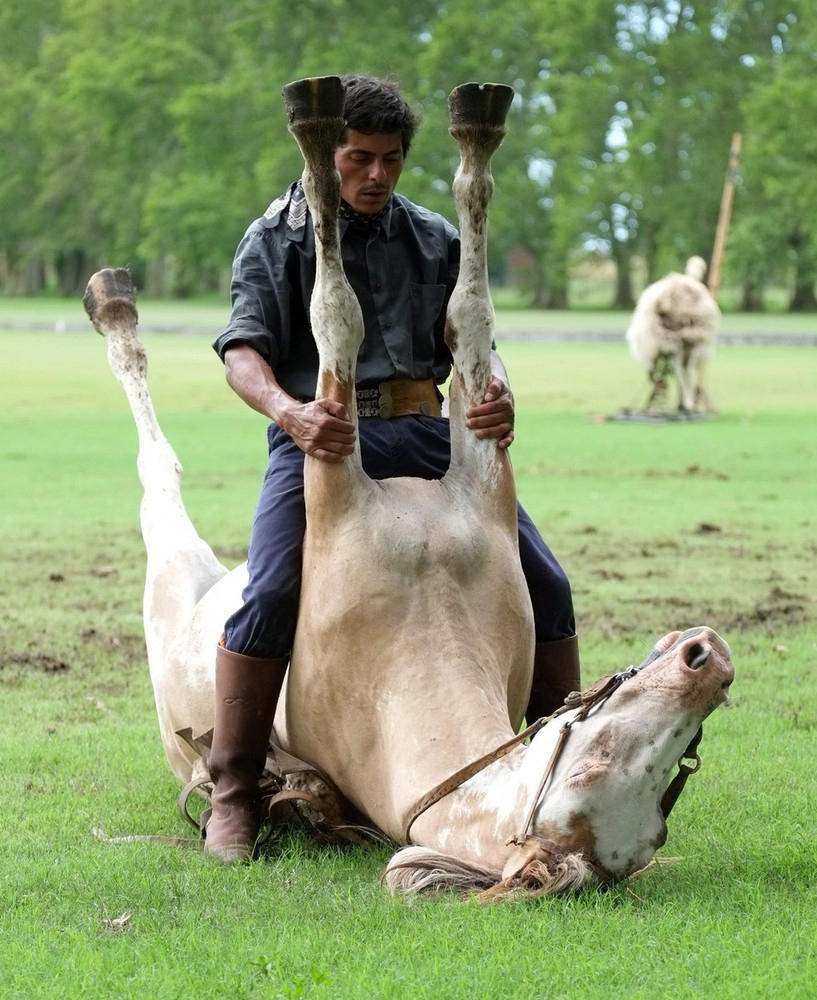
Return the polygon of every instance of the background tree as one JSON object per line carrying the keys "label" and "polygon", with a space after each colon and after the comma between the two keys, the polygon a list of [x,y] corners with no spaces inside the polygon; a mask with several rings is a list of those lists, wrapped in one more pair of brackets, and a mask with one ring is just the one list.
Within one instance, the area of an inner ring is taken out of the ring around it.
{"label": "background tree", "polygon": [[35,204],[41,182],[41,137],[35,118],[44,80],[37,66],[40,52],[50,34],[60,32],[62,0],[33,0],[25,4],[0,4],[0,93],[4,94],[0,106],[0,288],[12,292],[38,292],[44,290],[46,276],[40,239],[44,221]]}
{"label": "background tree", "polygon": [[468,80],[509,82],[516,90],[507,139],[493,161],[497,190],[491,210],[490,266],[495,277],[516,282],[536,305],[568,306],[576,263],[592,253],[615,264],[614,304],[630,309],[635,294],[633,260],[644,262],[647,279],[681,266],[691,253],[710,254],[731,133],[744,131],[743,184],[738,192],[726,276],[741,285],[744,304],[762,305],[764,283],[790,281],[792,309],[813,306],[817,253],[810,209],[814,201],[814,142],[805,123],[814,120],[815,13],[804,0],[660,0],[612,4],[607,0],[531,0],[522,7],[477,0],[312,0],[293,11],[284,0],[139,0],[29,0],[0,10],[0,81],[6,99],[0,107],[0,289],[9,293],[53,288],[74,295],[99,264],[130,263],[139,285],[152,293],[182,295],[226,287],[233,251],[245,227],[301,170],[300,154],[287,132],[280,94],[282,83],[301,76],[358,71],[394,77],[426,118],[401,180],[401,191],[453,218],[450,184],[458,157],[448,131],[446,97],[454,85]]}
{"label": "background tree", "polygon": [[814,206],[817,202],[817,135],[811,124],[817,120],[817,92],[813,79],[817,66],[817,24],[814,17],[802,17],[802,11],[790,11],[775,24],[768,52],[758,62],[758,71],[742,106],[747,128],[744,158],[746,216],[739,232],[734,264],[742,281],[760,295],[766,278],[781,278],[786,264],[793,274],[790,310],[816,309],[815,284],[817,280],[817,229],[814,222]]}

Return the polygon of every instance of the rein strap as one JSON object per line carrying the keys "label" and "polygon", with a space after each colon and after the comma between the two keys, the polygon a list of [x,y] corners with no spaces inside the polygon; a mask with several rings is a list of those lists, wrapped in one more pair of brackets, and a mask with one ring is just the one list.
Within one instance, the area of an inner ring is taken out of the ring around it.
{"label": "rein strap", "polygon": [[504,756],[526,739],[535,735],[551,721],[566,712],[578,707],[580,710],[575,719],[566,723],[532,805],[525,829],[530,825],[538,798],[560,755],[572,723],[586,717],[592,707],[605,700],[625,681],[637,673],[637,668],[631,667],[626,670],[603,677],[583,692],[572,692],[552,715],[541,718],[503,744],[457,771],[424,795],[409,812],[404,823],[403,842],[411,845],[410,833],[413,823],[428,809],[476,774]]}
{"label": "rein strap", "polygon": [[408,814],[404,824],[403,840],[406,845],[411,845],[410,833],[413,823],[428,809],[476,774],[504,756],[526,739],[538,733],[554,716],[541,718],[501,745],[483,756],[460,769],[432,789],[419,800]]}

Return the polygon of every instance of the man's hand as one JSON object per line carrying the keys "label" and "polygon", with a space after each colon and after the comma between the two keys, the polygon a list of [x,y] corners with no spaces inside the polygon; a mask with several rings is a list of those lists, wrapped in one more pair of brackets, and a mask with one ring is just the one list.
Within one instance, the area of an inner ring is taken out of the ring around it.
{"label": "man's hand", "polygon": [[477,438],[483,439],[490,438],[497,438],[497,447],[501,449],[508,448],[514,439],[514,400],[509,388],[499,377],[494,376],[486,389],[483,399],[483,403],[469,408],[466,413],[466,426],[474,431]]}
{"label": "man's hand", "polygon": [[304,453],[329,462],[339,462],[354,451],[355,431],[344,405],[328,398],[303,403],[291,396],[282,389],[268,363],[248,344],[240,343],[227,349],[225,353],[225,373],[229,385],[250,407],[272,419],[289,434]]}
{"label": "man's hand", "polygon": [[321,399],[306,403],[296,403],[286,409],[286,415],[279,417],[279,423],[304,453],[327,462],[337,463],[353,452],[355,441],[355,429],[343,404],[330,399]]}

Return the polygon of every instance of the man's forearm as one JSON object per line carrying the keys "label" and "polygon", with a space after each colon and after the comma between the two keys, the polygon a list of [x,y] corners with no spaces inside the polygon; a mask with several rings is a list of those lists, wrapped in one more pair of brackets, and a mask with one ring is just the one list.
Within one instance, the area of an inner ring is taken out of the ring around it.
{"label": "man's forearm", "polygon": [[344,405],[331,399],[326,399],[303,403],[289,395],[278,383],[273,371],[263,358],[249,345],[240,344],[225,351],[225,374],[229,385],[249,407],[268,417],[287,433],[304,453],[329,462],[338,462],[353,453],[355,446],[355,426],[351,421]]}
{"label": "man's forearm", "polygon": [[286,420],[286,414],[297,402],[282,389],[269,365],[253,348],[245,344],[239,344],[228,349],[225,354],[225,376],[229,385],[248,406],[283,426]]}

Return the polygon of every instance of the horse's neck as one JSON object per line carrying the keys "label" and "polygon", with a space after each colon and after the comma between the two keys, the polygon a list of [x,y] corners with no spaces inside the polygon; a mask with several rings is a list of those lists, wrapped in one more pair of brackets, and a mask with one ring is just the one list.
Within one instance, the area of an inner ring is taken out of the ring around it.
{"label": "horse's neck", "polygon": [[411,835],[414,842],[435,850],[467,860],[474,864],[491,868],[503,868],[508,843],[521,829],[529,794],[522,761],[525,751],[521,749],[514,754],[494,764],[487,770],[479,773],[437,805],[424,822],[422,816],[415,824]]}
{"label": "horse's neck", "polygon": [[530,745],[521,745],[502,758],[492,763],[450,793],[416,821],[412,829],[412,840],[427,847],[470,860],[475,864],[501,868],[508,851],[508,841],[524,834],[523,828],[545,771],[558,743],[561,720],[554,720],[538,733]]}

